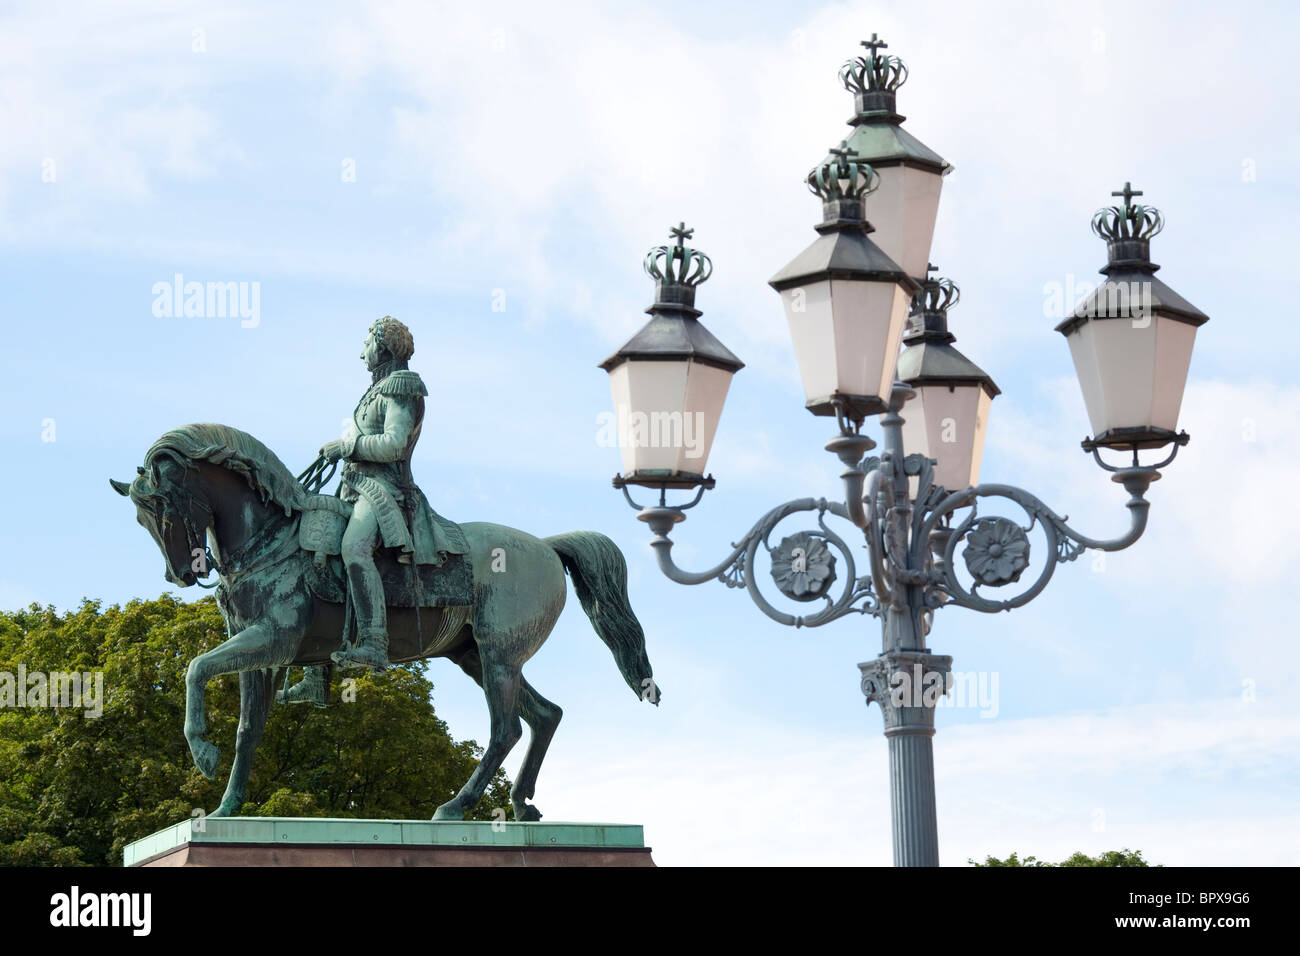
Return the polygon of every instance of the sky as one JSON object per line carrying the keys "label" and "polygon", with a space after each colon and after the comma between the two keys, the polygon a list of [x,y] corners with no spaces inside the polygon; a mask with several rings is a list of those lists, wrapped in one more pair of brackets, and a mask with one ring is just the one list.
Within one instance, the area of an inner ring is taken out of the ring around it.
{"label": "sky", "polygon": [[[909,131],[950,161],[930,258],[963,292],[949,319],[960,348],[998,381],[981,479],[1024,486],[1094,538],[1126,528],[1125,494],[1079,448],[1088,420],[1051,301],[1095,278],[1106,252],[1087,224],[1127,180],[1168,222],[1151,246],[1163,280],[1211,317],[1199,332],[1179,424],[1193,439],[1151,491],[1151,527],[1131,550],[1061,566],[1044,594],[1009,615],[941,609],[928,643],[996,691],[995,704],[941,709],[935,744],[941,862],[1016,852],[1049,859],[1128,846],[1165,865],[1300,863],[1300,707],[1296,703],[1297,513],[1283,502],[1300,480],[1298,331],[1285,266],[1296,253],[1298,84],[1283,74],[1298,16],[1287,4],[1127,3],[497,3],[9,3],[0,9],[0,296],[8,346],[0,354],[0,436],[11,487],[0,530],[0,607],[122,602],[167,591],[160,554],[106,479],[129,479],[154,438],[181,423],[218,420],[256,434],[297,472],[337,433],[369,379],[357,357],[369,322],[388,313],[409,324],[430,398],[413,470],[435,508],[453,520],[501,522],[543,536],[586,527],[609,534],[628,556],[630,592],[664,698],[658,709],[635,700],[573,599],[525,676],[566,713],[540,777],[535,801],[548,819],[642,823],[659,864],[889,864],[887,750],[877,707],[864,707],[857,665],[880,652],[878,623],[855,616],[815,630],[782,628],[721,583],[680,587],[656,570],[647,529],[610,485],[620,454],[597,439],[612,399],[600,362],[641,326],[654,289],[639,263],[683,219],[715,268],[696,296],[706,326],[741,359],[708,465],[718,484],[674,531],[676,563],[691,570],[713,566],[765,511],[791,498],[843,496],[826,420],[808,416],[779,299],[765,281],[810,242],[821,211],[801,179],[847,132],[853,103],[835,73],[874,31],[911,70],[897,100]],[[456,736],[487,740],[487,713],[480,691],[447,661],[434,661],[435,703]],[[241,284],[244,315],[174,316],[163,306],[179,280]]]}

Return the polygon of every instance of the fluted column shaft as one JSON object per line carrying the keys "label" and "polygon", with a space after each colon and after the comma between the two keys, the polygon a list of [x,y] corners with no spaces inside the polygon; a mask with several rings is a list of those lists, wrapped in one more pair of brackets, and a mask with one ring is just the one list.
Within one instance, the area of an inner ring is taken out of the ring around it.
{"label": "fluted column shaft", "polygon": [[933,728],[927,733],[922,730],[888,733],[889,746],[893,845],[894,866],[937,866],[939,861],[932,742]]}
{"label": "fluted column shaft", "polygon": [[895,866],[937,866],[939,861],[933,753],[934,705],[945,691],[952,657],[932,654],[925,650],[894,650],[859,666],[862,673],[862,689],[868,701],[880,704],[889,746],[893,858]]}

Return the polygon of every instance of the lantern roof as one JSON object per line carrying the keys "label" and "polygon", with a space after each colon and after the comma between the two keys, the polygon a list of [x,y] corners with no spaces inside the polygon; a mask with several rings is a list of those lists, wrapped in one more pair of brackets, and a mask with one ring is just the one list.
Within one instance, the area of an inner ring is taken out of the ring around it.
{"label": "lantern roof", "polygon": [[737,357],[694,317],[678,313],[656,314],[652,306],[650,321],[616,352],[601,363],[600,367],[609,372],[628,359],[651,360],[671,360],[690,359],[734,372],[744,367],[744,363]]}
{"label": "lantern roof", "polygon": [[1108,264],[1099,271],[1107,277],[1099,287],[1072,309],[1056,330],[1067,336],[1085,322],[1095,319],[1140,319],[1154,315],[1161,315],[1199,327],[1210,318],[1153,274],[1161,267],[1150,260],[1150,240],[1164,228],[1163,215],[1154,207],[1132,203],[1133,198],[1144,194],[1126,182],[1123,189],[1111,193],[1124,199],[1123,205],[1105,207],[1095,214],[1091,223],[1093,232],[1107,242]]}
{"label": "lantern roof", "polygon": [[693,230],[680,223],[669,231],[677,243],[653,247],[645,256],[644,269],[655,281],[655,302],[646,311],[652,319],[616,352],[599,365],[609,373],[629,359],[648,360],[692,360],[736,373],[745,364],[698,321],[701,312],[693,307],[695,288],[711,276],[712,262],[706,254],[684,245],[684,240],[693,237]]}
{"label": "lantern roof", "polygon": [[885,167],[893,165],[913,166],[928,169],[943,175],[949,174],[955,167],[896,123],[868,121],[859,119],[847,140],[849,145],[875,167]]}
{"label": "lantern roof", "polygon": [[827,278],[896,281],[915,291],[917,284],[914,279],[905,275],[901,267],[868,238],[868,229],[843,228],[825,232],[769,280],[769,285],[778,291]]}

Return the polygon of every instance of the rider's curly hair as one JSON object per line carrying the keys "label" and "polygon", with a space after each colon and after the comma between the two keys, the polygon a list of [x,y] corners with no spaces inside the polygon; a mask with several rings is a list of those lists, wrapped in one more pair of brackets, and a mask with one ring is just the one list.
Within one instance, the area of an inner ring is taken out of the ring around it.
{"label": "rider's curly hair", "polygon": [[381,347],[392,355],[397,360],[406,362],[414,353],[413,337],[408,327],[398,320],[390,316],[385,316],[376,320],[369,329]]}

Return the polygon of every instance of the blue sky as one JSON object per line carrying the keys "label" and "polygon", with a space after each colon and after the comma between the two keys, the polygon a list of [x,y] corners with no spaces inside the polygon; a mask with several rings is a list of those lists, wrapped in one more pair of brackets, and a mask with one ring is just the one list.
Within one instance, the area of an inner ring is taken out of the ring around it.
{"label": "blue sky", "polygon": [[[10,4],[0,21],[0,280],[9,348],[0,353],[1,437],[15,486],[0,538],[0,606],[156,597],[164,588],[160,555],[105,479],[129,477],[156,436],[186,421],[217,420],[252,431],[298,470],[337,432],[367,380],[357,355],[366,326],[385,312],[408,322],[431,398],[414,469],[433,505],[454,520],[494,520],[542,535],[592,527],[622,545],[665,705],[637,706],[574,600],[526,675],[567,713],[536,793],[546,818],[641,821],[661,863],[889,862],[887,762],[879,712],[863,707],[856,665],[879,652],[878,627],[867,618],[799,632],[778,627],[720,583],[684,589],[659,576],[644,527],[609,486],[619,455],[595,440],[610,391],[598,363],[642,324],[652,289],[639,260],[683,218],[716,268],[697,296],[707,326],[742,359],[709,465],[719,485],[675,532],[677,562],[693,570],[715,564],[763,511],[790,498],[841,494],[825,421],[807,415],[779,300],[764,282],[811,240],[819,210],[800,178],[845,132],[852,105],[835,72],[876,31],[912,71],[898,98],[908,129],[957,167],[945,184],[931,259],[963,289],[950,321],[961,348],[999,382],[982,478],[1025,486],[1095,537],[1122,531],[1124,494],[1077,448],[1088,427],[1066,346],[1045,306],[1052,288],[1092,280],[1105,257],[1088,219],[1128,179],[1167,217],[1152,250],[1165,281],[1212,317],[1199,334],[1181,420],[1193,441],[1152,492],[1151,530],[1131,551],[1061,567],[1045,595],[1009,616],[943,610],[929,642],[960,670],[998,674],[998,716],[941,711],[936,746],[943,862],[1014,850],[1049,857],[1129,845],[1164,863],[1296,863],[1300,710],[1295,703],[1296,515],[1276,503],[1299,481],[1297,327],[1285,272],[1296,246],[1297,85],[1283,75],[1297,15],[1283,4],[1031,4],[894,3],[549,5],[160,3]],[[190,281],[259,283],[259,319],[156,317],[153,287],[179,273]],[[436,702],[458,736],[487,737],[480,692],[450,664],[435,662]]]}

